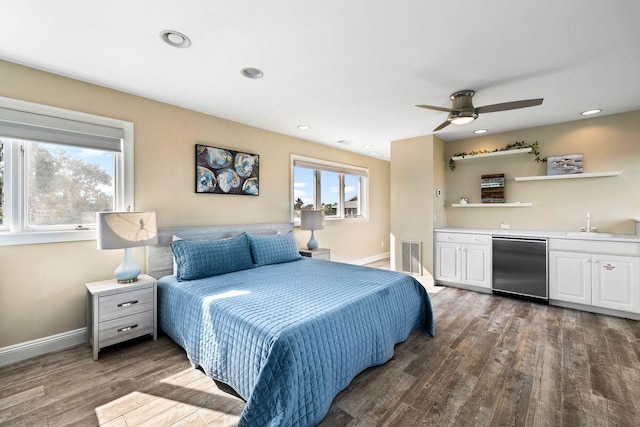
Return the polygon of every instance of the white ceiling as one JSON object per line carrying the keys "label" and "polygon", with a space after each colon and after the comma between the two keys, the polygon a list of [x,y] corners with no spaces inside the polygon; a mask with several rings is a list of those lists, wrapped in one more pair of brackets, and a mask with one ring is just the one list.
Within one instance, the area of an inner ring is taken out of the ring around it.
{"label": "white ceiling", "polygon": [[[0,0],[2,27],[0,34],[0,58],[272,131],[388,160],[391,141],[428,134],[446,119],[447,113],[416,108],[416,103],[450,107],[449,94],[461,89],[475,89],[474,106],[543,97],[543,105],[519,110],[483,114],[471,125],[449,126],[437,134],[446,141],[472,137],[475,129],[486,128],[492,133],[581,119],[580,111],[602,107],[604,115],[640,109],[640,0],[435,1],[431,0],[173,0]],[[193,42],[189,49],[177,49],[162,42],[159,35],[162,30],[176,30],[189,36]],[[250,80],[240,75],[242,67],[259,67],[265,74],[261,80]],[[312,130],[297,130],[299,124],[309,124]]]}

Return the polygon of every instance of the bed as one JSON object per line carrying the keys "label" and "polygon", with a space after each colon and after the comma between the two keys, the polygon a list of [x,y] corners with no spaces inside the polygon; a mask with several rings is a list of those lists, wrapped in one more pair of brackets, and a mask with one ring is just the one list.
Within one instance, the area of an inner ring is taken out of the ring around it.
{"label": "bed", "polygon": [[[247,402],[239,422],[239,426],[313,426],[324,418],[334,398],[359,373],[369,367],[384,363],[392,357],[395,344],[404,341],[412,330],[419,328],[431,337],[435,332],[430,300],[425,290],[414,278],[401,273],[366,267],[299,257],[292,232],[292,223],[235,228],[201,228],[192,233],[191,229],[160,230],[158,247],[149,250],[148,272],[158,278],[159,325],[185,352],[192,363],[202,368],[207,375],[230,386]],[[167,244],[171,245],[176,262],[175,275],[171,253],[167,256]]]}

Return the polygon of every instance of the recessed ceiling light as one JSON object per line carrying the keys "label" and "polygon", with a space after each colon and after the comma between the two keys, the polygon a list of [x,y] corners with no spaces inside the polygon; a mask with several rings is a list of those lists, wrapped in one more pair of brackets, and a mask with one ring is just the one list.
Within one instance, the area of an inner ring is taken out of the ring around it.
{"label": "recessed ceiling light", "polygon": [[475,134],[482,134],[488,132],[488,130],[486,129],[478,129],[472,132]]}
{"label": "recessed ceiling light", "polygon": [[580,114],[584,116],[596,114],[600,113],[603,110],[601,109],[591,109],[593,110],[589,110],[581,112]]}
{"label": "recessed ceiling light", "polygon": [[312,128],[308,125],[299,125],[298,124],[297,129],[302,130],[309,130]]}
{"label": "recessed ceiling light", "polygon": [[363,145],[362,148],[368,149],[373,148],[373,145],[367,144],[368,145]]}
{"label": "recessed ceiling light", "polygon": [[259,69],[252,67],[246,67],[241,70],[241,73],[244,77],[252,79],[259,79],[263,77],[263,72]]}
{"label": "recessed ceiling light", "polygon": [[174,47],[181,48],[188,48],[191,44],[191,40],[185,35],[179,32],[171,30],[165,30],[160,33],[161,39],[168,44]]}

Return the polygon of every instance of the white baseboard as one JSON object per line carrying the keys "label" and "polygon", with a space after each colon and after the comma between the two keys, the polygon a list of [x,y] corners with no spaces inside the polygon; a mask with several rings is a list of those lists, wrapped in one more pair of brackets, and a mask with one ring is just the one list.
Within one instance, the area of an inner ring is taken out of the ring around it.
{"label": "white baseboard", "polygon": [[382,260],[390,258],[390,252],[387,252],[375,255],[369,257],[356,260],[349,261],[350,264],[363,265]]}
{"label": "white baseboard", "polygon": [[87,327],[82,328],[22,343],[0,348],[0,367],[4,366],[30,358],[72,347],[87,342]]}

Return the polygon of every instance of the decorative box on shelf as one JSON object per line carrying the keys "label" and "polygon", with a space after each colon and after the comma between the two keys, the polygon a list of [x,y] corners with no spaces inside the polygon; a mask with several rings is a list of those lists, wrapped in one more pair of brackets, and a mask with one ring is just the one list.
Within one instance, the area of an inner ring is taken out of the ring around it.
{"label": "decorative box on shelf", "polygon": [[504,174],[492,174],[490,175],[481,175],[481,203],[505,203],[505,179]]}

